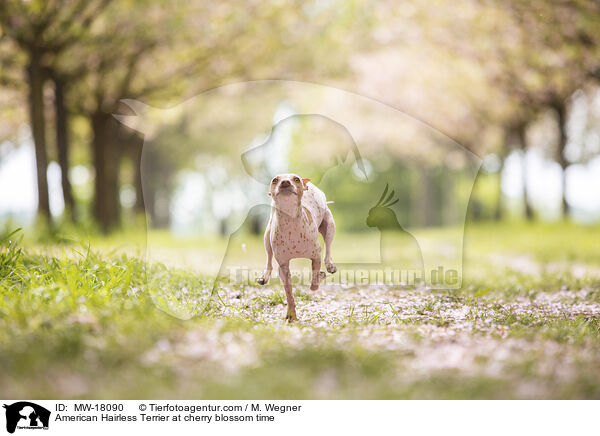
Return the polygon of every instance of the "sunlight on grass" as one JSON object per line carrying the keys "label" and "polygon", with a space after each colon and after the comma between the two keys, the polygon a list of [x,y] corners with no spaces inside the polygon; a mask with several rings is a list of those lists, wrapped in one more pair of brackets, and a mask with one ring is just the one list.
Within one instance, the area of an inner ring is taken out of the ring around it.
{"label": "sunlight on grass", "polygon": [[[125,234],[110,240],[63,244],[45,252],[43,247],[14,234],[3,237],[0,255],[0,368],[3,373],[0,389],[8,397],[21,398],[34,389],[38,398],[183,397],[204,398],[600,398],[600,280],[595,227],[565,226],[560,234],[553,225],[513,225],[491,229],[484,225],[468,228],[465,249],[465,286],[460,290],[399,289],[388,286],[323,286],[315,293],[300,285],[295,290],[300,322],[290,326],[284,324],[285,298],[280,285],[261,287],[222,282],[212,294],[211,279],[176,266],[153,263],[146,265],[139,254],[143,238]],[[186,255],[187,250],[210,249],[212,241],[175,241],[166,234],[156,234],[167,253]],[[264,262],[260,238],[248,236],[246,254]],[[343,236],[335,244],[348,247],[350,236]]]}

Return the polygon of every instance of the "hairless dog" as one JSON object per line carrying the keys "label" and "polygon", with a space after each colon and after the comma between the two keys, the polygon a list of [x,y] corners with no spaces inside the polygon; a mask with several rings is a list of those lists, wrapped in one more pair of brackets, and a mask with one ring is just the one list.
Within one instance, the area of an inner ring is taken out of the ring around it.
{"label": "hairless dog", "polygon": [[256,280],[261,285],[268,283],[272,270],[272,259],[274,255],[279,267],[279,275],[285,290],[287,302],[287,314],[285,319],[289,322],[297,320],[289,264],[290,260],[296,258],[307,258],[312,260],[312,267],[311,290],[317,290],[324,273],[320,272],[321,264],[321,248],[318,238],[319,231],[323,236],[325,244],[325,255],[324,262],[328,273],[335,273],[337,269],[331,258],[331,246],[335,232],[335,224],[324,193],[307,179],[303,179],[295,174],[282,174],[272,178],[269,194],[272,198],[272,203],[270,217],[264,236],[264,242],[267,255],[266,269],[263,275]]}

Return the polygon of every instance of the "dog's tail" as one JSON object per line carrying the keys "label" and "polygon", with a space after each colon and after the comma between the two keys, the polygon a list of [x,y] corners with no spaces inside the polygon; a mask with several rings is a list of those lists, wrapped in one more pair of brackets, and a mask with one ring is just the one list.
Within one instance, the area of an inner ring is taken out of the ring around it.
{"label": "dog's tail", "polygon": [[326,201],[326,204],[331,204],[335,203],[335,201]]}

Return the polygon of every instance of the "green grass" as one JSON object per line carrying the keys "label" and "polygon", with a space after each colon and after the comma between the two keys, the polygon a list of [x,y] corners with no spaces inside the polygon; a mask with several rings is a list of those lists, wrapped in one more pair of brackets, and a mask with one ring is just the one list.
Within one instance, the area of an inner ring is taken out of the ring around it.
{"label": "green grass", "polygon": [[[285,325],[285,297],[279,285],[260,287],[224,282],[213,291],[210,278],[181,265],[144,262],[144,235],[122,234],[106,239],[64,238],[61,244],[43,245],[20,232],[0,238],[0,390],[6,398],[531,398],[600,398],[600,279],[599,228],[559,224],[469,225],[466,232],[463,289],[455,290],[402,289],[389,286],[323,287],[315,293],[300,285],[294,289],[300,323]],[[199,241],[178,242],[162,233],[149,235],[168,260],[178,252],[184,257],[198,248]],[[247,255],[264,261],[259,238],[247,237]],[[337,249],[351,248],[360,237],[340,235],[335,243]],[[221,242],[202,240],[205,257],[213,256]],[[427,230],[432,236],[446,230]]]}

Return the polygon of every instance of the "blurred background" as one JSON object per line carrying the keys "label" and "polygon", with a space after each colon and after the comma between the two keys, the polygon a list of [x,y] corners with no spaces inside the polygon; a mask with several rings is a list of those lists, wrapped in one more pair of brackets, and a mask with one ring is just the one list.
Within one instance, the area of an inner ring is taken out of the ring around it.
{"label": "blurred background", "polygon": [[[180,398],[600,398],[600,3],[595,0],[345,0],[237,1],[163,0],[0,0],[0,374],[0,391],[8,398]],[[422,255],[424,264],[464,272],[456,287],[402,289],[373,280],[370,287],[330,283],[313,293],[296,280],[294,287],[300,323],[283,329],[287,301],[276,280],[261,288],[254,281],[214,284],[214,275],[228,266],[262,272],[265,258],[262,235],[269,210],[267,188],[272,174],[289,170],[310,178],[327,194],[337,226],[332,255],[335,263],[370,263],[374,270]],[[392,190],[390,224],[369,227],[368,221],[387,186]],[[403,228],[420,246],[406,255]]]}
{"label": "blurred background", "polygon": [[[225,218],[232,200],[208,182],[244,183],[228,162],[240,162],[240,152],[264,143],[271,133],[266,128],[303,110],[275,91],[199,100],[192,110],[163,110],[151,132],[130,128],[114,119],[112,114],[133,115],[136,111],[119,101],[132,98],[155,108],[174,108],[202,92],[228,84],[264,79],[281,79],[316,83],[362,95],[397,109],[414,122],[389,126],[396,140],[384,135],[385,128],[362,128],[360,142],[392,151],[383,159],[367,158],[367,169],[399,187],[401,222],[414,229],[453,224],[454,197],[470,195],[470,186],[449,190],[447,172],[455,171],[451,156],[439,163],[418,162],[423,171],[407,168],[405,152],[424,155],[428,143],[454,142],[483,160],[469,204],[469,221],[535,220],[546,221],[568,220],[588,224],[600,220],[600,6],[597,1],[473,0],[462,2],[363,1],[221,2],[141,0],[3,0],[0,6],[0,219],[6,228],[40,228],[49,236],[79,229],[98,234],[139,229],[146,212],[152,227],[184,232],[193,223],[207,233],[218,235],[235,230]],[[281,123],[276,140],[290,150],[330,143],[346,148],[355,139],[329,121],[300,118]],[[366,231],[365,216],[359,216],[343,202],[357,193],[354,187],[338,187],[336,217],[344,231]],[[144,140],[164,144],[146,152],[145,160],[154,181],[143,190],[141,165]],[[308,152],[286,152],[279,156],[289,168],[301,167]],[[194,202],[199,213],[190,217],[182,207]],[[258,221],[250,230],[261,234],[264,223]],[[207,152],[212,153],[210,168],[205,168]],[[344,168],[349,178],[357,168]],[[324,183],[331,193],[336,183]]]}

